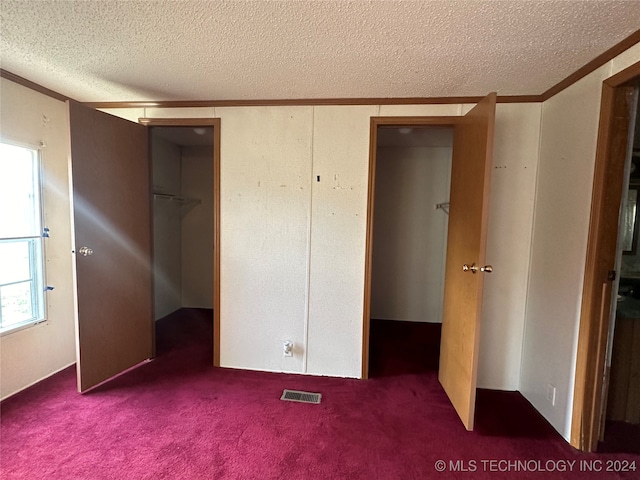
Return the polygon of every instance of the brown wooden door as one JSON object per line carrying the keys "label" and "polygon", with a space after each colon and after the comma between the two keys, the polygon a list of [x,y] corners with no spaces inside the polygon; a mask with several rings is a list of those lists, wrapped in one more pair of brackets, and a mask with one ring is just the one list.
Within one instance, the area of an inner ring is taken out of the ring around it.
{"label": "brown wooden door", "polygon": [[439,380],[468,431],[472,430],[474,423],[479,327],[482,305],[483,278],[486,273],[463,270],[463,265],[480,268],[485,266],[485,257],[488,209],[490,171],[492,159],[495,114],[496,94],[492,92],[458,122],[455,127],[453,152],[448,236],[442,333],[440,355]]}
{"label": "brown wooden door", "polygon": [[151,251],[150,168],[146,127],[91,109],[74,102],[69,103],[76,272],[77,278],[77,356],[78,390],[82,392],[151,357],[153,352],[152,276]]}

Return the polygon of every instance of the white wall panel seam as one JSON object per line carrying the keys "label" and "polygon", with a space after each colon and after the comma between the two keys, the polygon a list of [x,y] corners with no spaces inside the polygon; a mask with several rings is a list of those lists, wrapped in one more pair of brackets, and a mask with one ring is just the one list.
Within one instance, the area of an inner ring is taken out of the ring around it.
{"label": "white wall panel seam", "polygon": [[313,213],[313,189],[314,167],[314,144],[315,122],[315,106],[312,106],[311,125],[310,158],[309,196],[309,210],[307,230],[307,251],[306,278],[305,301],[305,309],[304,328],[303,332],[304,338],[304,350],[302,362],[302,373],[306,374],[308,361],[309,337],[310,307],[311,275],[311,256]]}

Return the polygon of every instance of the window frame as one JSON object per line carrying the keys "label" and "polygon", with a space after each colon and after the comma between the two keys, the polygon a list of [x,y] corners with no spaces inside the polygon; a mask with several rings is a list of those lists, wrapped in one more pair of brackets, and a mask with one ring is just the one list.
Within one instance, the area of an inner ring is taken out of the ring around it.
{"label": "window frame", "polygon": [[0,243],[27,242],[29,251],[29,278],[22,280],[0,284],[0,288],[23,283],[31,283],[31,312],[35,314],[29,319],[4,327],[1,322],[2,316],[2,307],[0,303],[0,337],[43,323],[48,321],[48,311],[46,297],[46,250],[44,240],[48,235],[44,226],[44,191],[42,152],[43,145],[35,145],[0,136],[0,144],[26,149],[31,152],[33,165],[33,191],[36,197],[32,203],[36,211],[34,217],[37,221],[36,229],[33,235],[13,237],[0,237]]}

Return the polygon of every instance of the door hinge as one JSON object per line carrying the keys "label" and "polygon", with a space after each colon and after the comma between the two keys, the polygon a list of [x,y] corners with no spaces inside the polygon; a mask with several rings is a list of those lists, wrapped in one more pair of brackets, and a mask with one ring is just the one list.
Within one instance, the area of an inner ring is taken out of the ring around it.
{"label": "door hinge", "polygon": [[616,279],[616,271],[614,270],[609,270],[607,274],[607,280],[610,281],[615,281]]}

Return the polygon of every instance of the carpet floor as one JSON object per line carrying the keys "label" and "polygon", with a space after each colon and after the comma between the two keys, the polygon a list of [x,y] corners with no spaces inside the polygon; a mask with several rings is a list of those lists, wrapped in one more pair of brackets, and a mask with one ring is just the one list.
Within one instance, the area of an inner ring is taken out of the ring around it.
{"label": "carpet floor", "polygon": [[640,424],[632,424],[620,421],[606,420],[604,441],[599,443],[598,448],[598,452],[623,452],[632,453],[640,455]]}
{"label": "carpet floor", "polygon": [[[213,368],[210,311],[184,310],[158,322],[157,358],[81,396],[75,390],[75,368],[69,368],[4,401],[1,406],[0,477],[4,479],[334,479],[537,479],[640,478],[639,472],[617,472],[633,462],[640,467],[640,456],[621,454],[581,454],[570,447],[518,393],[479,391],[476,430],[466,432],[437,380],[433,353],[419,354],[420,349],[435,342],[432,338],[419,339],[423,347],[404,346],[401,350],[425,360],[423,364],[395,358],[388,364],[378,355],[371,364],[376,377],[366,381]],[[284,388],[323,393],[322,404],[314,405],[280,401]],[[372,339],[382,330],[381,338],[397,335],[395,340],[372,345],[372,351],[392,353],[394,342],[402,345],[402,333],[390,333],[395,327],[373,324]]]}

